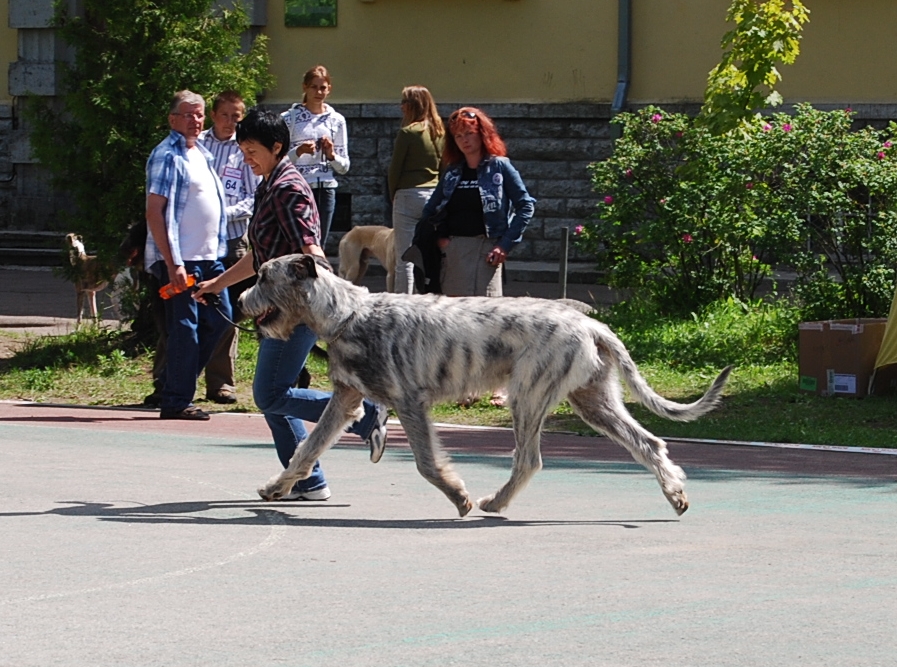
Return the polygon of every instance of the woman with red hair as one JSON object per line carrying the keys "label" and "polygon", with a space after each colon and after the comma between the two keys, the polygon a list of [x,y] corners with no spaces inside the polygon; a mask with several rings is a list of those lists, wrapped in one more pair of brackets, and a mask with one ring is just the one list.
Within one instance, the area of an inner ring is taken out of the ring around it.
{"label": "woman with red hair", "polygon": [[518,172],[507,158],[507,150],[491,119],[476,107],[463,107],[450,114],[442,158],[444,172],[433,194],[424,208],[422,219],[440,218],[436,233],[443,256],[441,274],[441,292],[450,296],[502,296],[501,267],[513,247],[521,241],[524,230],[533,216],[535,200],[529,195]]}
{"label": "woman with red hair", "polygon": [[[491,119],[476,107],[463,107],[450,114],[442,160],[444,172],[433,194],[424,208],[422,220],[440,219],[436,231],[437,242],[443,254],[440,281],[442,293],[449,296],[502,296],[502,266],[512,248],[522,240],[523,233],[533,215],[535,200],[529,195],[518,172],[507,158],[507,150]],[[503,390],[493,392],[492,404],[499,407],[505,404],[506,396]],[[470,404],[476,397],[469,397],[463,404]]]}

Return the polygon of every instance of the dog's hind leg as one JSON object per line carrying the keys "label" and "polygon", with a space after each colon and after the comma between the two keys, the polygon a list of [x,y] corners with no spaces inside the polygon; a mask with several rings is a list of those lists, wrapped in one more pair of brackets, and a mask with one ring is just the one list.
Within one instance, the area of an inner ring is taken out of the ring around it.
{"label": "dog's hind leg", "polygon": [[259,488],[258,493],[265,500],[276,500],[287,494],[296,482],[309,477],[316,460],[337,441],[345,428],[354,421],[363,417],[362,401],[363,397],[360,392],[344,385],[335,385],[333,393],[317,424],[309,437],[300,444],[293,455],[287,468],[270,479],[265,486]]}
{"label": "dog's hind leg", "polygon": [[394,407],[408,438],[409,444],[413,452],[418,470],[424,478],[443,492],[456,507],[461,517],[467,515],[473,507],[464,483],[454,471],[448,458],[442,449],[432,424],[427,414],[426,407],[421,404],[407,404]]}
{"label": "dog's hind leg", "polygon": [[77,308],[76,323],[81,324],[84,305],[84,300],[86,295],[85,292],[76,289],[76,296]]}
{"label": "dog's hind leg", "polygon": [[476,502],[480,509],[487,512],[499,512],[508,506],[516,494],[526,486],[531,479],[542,467],[540,448],[541,435],[544,419],[550,408],[557,402],[553,396],[521,390],[519,383],[511,383],[508,388],[509,406],[512,416],[516,445],[513,456],[512,474],[508,482],[492,495],[481,498]]}
{"label": "dog's hind leg", "polygon": [[568,398],[573,410],[588,424],[628,450],[635,460],[655,474],[664,494],[677,513],[681,516],[688,508],[688,500],[684,488],[685,472],[669,459],[665,442],[642,427],[625,408],[615,374],[609,374],[600,381],[595,381],[571,393]]}

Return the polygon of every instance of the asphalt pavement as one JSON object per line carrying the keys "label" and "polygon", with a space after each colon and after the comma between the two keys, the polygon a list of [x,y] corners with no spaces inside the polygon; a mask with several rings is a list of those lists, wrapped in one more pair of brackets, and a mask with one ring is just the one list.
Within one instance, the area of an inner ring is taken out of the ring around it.
{"label": "asphalt pavement", "polygon": [[[321,458],[334,496],[327,502],[264,503],[254,490],[280,468],[262,416],[219,412],[208,422],[160,421],[155,411],[0,402],[0,666],[364,666],[757,666],[891,666],[897,653],[897,457],[891,453],[670,442],[670,456],[688,472],[689,512],[677,518],[651,475],[607,439],[548,433],[543,439],[544,468],[499,517],[476,510],[462,520],[445,497],[418,475],[401,425],[392,421],[386,455],[377,466],[369,463],[363,442],[349,434]],[[509,476],[513,436],[508,430],[439,426],[437,432],[474,498],[494,492]],[[51,302],[65,308],[66,294],[38,288],[46,280],[0,270],[0,316],[67,318],[47,311]],[[20,303],[21,315],[6,314],[10,301]],[[29,299],[8,297],[9,290],[29,291]]]}

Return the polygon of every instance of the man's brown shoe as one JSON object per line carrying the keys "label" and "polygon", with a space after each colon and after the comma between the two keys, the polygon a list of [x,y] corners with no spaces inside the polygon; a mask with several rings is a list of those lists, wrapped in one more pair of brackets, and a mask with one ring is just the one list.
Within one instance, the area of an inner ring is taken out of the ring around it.
{"label": "man's brown shoe", "polygon": [[213,394],[207,395],[207,400],[220,404],[234,404],[238,401],[237,396],[234,390],[227,388],[222,388]]}
{"label": "man's brown shoe", "polygon": [[205,421],[210,420],[210,415],[194,405],[191,405],[181,410],[162,410],[159,417],[164,420],[194,420]]}

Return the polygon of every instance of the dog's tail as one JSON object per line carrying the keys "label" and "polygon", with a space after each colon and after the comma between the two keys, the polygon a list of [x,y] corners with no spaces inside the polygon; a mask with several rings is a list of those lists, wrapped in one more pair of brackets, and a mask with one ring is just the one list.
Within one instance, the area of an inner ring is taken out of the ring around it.
{"label": "dog's tail", "polygon": [[602,337],[596,341],[599,346],[608,350],[614,358],[624,380],[636,399],[654,414],[675,421],[692,421],[713,410],[719,403],[723,389],[734,366],[730,365],[722,370],[702,397],[692,403],[684,404],[668,400],[655,392],[641,374],[624,345],[610,330],[605,329],[611,335]]}

